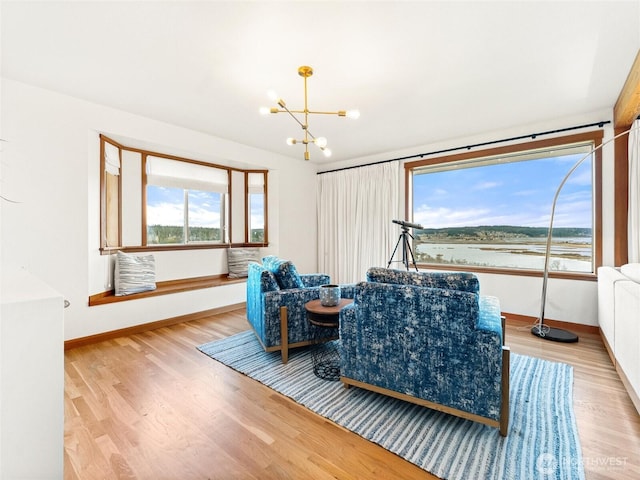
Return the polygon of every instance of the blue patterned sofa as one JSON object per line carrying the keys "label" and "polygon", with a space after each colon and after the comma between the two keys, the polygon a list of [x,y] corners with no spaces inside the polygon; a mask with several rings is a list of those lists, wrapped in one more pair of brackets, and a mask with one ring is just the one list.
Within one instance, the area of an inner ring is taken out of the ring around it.
{"label": "blue patterned sofa", "polygon": [[[304,305],[309,301],[319,299],[319,286],[331,283],[329,275],[320,273],[312,274],[299,274],[293,262],[280,259],[275,256],[263,257],[263,264],[250,263],[248,267],[247,290],[247,319],[265,351],[281,351],[283,364],[288,362],[288,349],[337,338],[337,331],[333,329],[318,328],[309,323]],[[341,298],[353,298],[355,285],[341,285]]]}
{"label": "blue patterned sofa", "polygon": [[351,385],[371,390],[499,428],[501,435],[507,436],[509,416],[509,349],[504,346],[504,326],[497,297],[479,296],[479,281],[472,273],[422,272],[407,272],[382,268],[370,268],[367,273],[367,281],[356,284],[354,302],[342,309],[340,315],[341,362],[341,380],[347,388]]}

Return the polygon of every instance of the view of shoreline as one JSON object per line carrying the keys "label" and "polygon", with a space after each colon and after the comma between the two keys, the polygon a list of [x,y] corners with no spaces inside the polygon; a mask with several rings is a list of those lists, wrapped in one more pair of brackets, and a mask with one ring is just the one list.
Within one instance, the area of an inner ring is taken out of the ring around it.
{"label": "view of shoreline", "polygon": [[[416,262],[495,267],[538,269],[543,269],[547,239],[546,235],[548,230],[542,228],[502,226],[498,227],[469,227],[445,229],[418,230],[414,231],[414,253]],[[592,272],[592,241],[590,229],[558,228],[553,231],[549,269],[559,271]]]}

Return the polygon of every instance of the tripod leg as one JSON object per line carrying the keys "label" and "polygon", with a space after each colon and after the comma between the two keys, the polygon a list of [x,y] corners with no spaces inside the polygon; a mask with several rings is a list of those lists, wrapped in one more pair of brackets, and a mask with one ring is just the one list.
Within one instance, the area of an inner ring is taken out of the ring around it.
{"label": "tripod leg", "polygon": [[411,259],[411,263],[413,266],[416,272],[418,272],[418,268],[416,264],[412,249],[409,241],[407,237],[410,235],[406,235],[404,240],[403,251],[404,258],[406,269],[408,272],[409,270],[409,257],[406,252],[408,251],[409,254]]}
{"label": "tripod leg", "polygon": [[409,262],[407,254],[408,241],[407,236],[404,232],[402,235],[403,242],[402,243],[402,262],[404,265],[407,271],[409,270]]}
{"label": "tripod leg", "polygon": [[393,259],[395,255],[399,245],[402,239],[402,235],[401,235],[398,240],[389,260],[387,266],[388,269],[389,267],[393,261]]}

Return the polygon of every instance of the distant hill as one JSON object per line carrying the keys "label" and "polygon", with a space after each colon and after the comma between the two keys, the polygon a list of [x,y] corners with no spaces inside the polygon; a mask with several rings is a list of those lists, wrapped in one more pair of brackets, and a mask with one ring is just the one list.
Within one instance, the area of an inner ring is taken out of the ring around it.
{"label": "distant hill", "polygon": [[[429,228],[414,230],[415,237],[420,237],[462,239],[474,238],[478,239],[501,238],[519,238],[528,237],[535,238],[546,237],[548,233],[548,228],[544,227],[531,227],[519,226],[501,225],[499,226],[448,227],[450,228],[431,229]],[[559,227],[553,229],[553,238],[572,237],[579,237],[592,238],[592,228],[581,228]]]}

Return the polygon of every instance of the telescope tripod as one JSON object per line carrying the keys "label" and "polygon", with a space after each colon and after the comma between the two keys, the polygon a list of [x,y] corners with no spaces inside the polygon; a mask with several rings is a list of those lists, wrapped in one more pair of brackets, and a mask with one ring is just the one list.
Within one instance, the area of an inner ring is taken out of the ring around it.
{"label": "telescope tripod", "polygon": [[[402,245],[402,258],[401,262],[405,265],[406,270],[409,271],[409,266],[411,263],[417,272],[418,270],[413,253],[409,239],[409,238],[413,239],[414,237],[410,234],[407,226],[401,226],[402,230],[392,254],[387,265],[387,269],[393,263],[393,259],[401,243]],[[411,259],[411,262],[408,260]]]}

